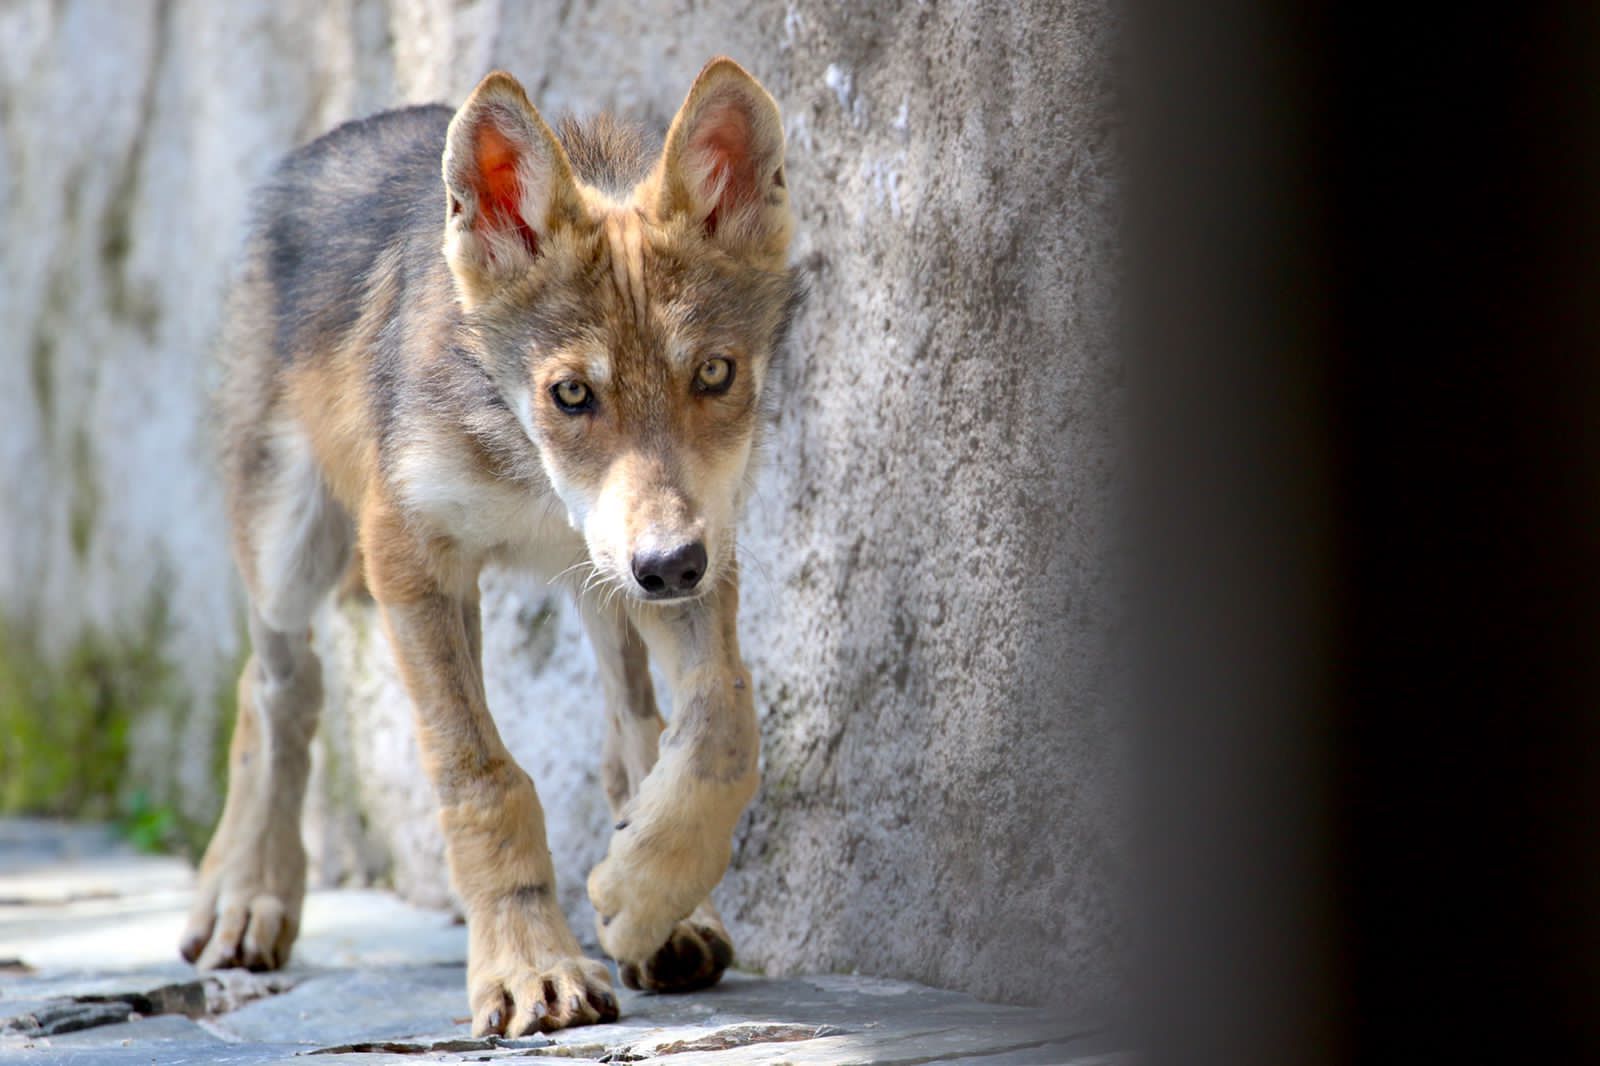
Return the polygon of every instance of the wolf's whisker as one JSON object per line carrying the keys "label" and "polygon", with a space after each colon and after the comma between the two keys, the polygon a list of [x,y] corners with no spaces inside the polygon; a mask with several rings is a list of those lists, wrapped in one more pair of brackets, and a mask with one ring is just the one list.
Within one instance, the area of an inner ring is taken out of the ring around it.
{"label": "wolf's whisker", "polygon": [[579,568],[585,566],[594,567],[592,561],[587,558],[579,558],[578,560],[565,568],[550,578],[550,583],[553,584],[563,579],[566,575]]}

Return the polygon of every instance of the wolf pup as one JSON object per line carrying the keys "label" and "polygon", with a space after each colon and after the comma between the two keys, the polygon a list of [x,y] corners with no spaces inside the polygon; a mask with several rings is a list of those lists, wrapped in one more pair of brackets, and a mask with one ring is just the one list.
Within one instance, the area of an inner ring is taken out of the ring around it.
{"label": "wolf pup", "polygon": [[[780,115],[772,97],[734,61],[718,57],[699,74],[654,159],[637,133],[607,118],[551,131],[512,76],[491,72],[455,114],[440,106],[395,111],[342,126],[288,158],[265,187],[226,317],[220,420],[233,552],[249,594],[252,653],[240,679],[226,806],[205,857],[181,953],[202,968],[283,966],[298,931],[307,864],[298,827],[322,685],[308,633],[314,610],[358,557],[413,703],[422,756],[439,800],[451,875],[469,927],[468,989],[474,1033],[518,1035],[617,1018],[607,966],[585,957],[559,908],[539,797],[495,730],[482,683],[478,574],[489,562],[575,580],[577,604],[598,660],[607,718],[602,777],[616,823],[606,856],[587,880],[601,943],[630,987],[673,992],[716,983],[734,951],[709,895],[729,864],[733,826],[757,786],[758,726],[737,638],[736,521],[761,430],[766,377],[803,287],[786,262],[791,229]],[[673,685],[671,725],[658,714],[648,667],[651,656]]]}

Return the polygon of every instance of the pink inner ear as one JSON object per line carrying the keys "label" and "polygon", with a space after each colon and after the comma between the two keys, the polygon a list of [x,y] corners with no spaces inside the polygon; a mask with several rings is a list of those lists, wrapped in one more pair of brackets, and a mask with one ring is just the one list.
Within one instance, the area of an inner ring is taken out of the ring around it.
{"label": "pink inner ear", "polygon": [[689,140],[689,150],[704,160],[705,170],[701,191],[702,195],[710,196],[721,189],[704,224],[708,234],[715,233],[720,214],[735,210],[756,199],[758,192],[758,177],[752,142],[752,125],[747,111],[737,99],[725,99],[707,104]]}
{"label": "pink inner ear", "polygon": [[518,172],[520,157],[516,146],[490,119],[486,118],[475,127],[473,140],[475,189],[481,209],[473,227],[480,232],[497,231],[514,233],[521,238],[531,255],[538,255],[538,238],[521,213],[522,188]]}

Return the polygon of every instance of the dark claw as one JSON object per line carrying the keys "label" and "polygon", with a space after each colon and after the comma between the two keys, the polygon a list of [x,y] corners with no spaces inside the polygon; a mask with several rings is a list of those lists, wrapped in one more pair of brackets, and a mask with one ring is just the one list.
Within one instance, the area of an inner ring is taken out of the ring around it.
{"label": "dark claw", "polygon": [[624,819],[616,822],[614,826],[614,831],[621,831],[627,828],[630,823],[628,820]]}
{"label": "dark claw", "polygon": [[625,965],[619,967],[621,979],[626,987],[663,992],[685,992],[714,985],[733,960],[733,946],[709,928],[686,925],[678,928],[650,959],[637,966]]}
{"label": "dark claw", "polygon": [[718,970],[726,970],[732,963],[734,955],[732,945],[722,937],[710,936],[706,938],[711,946],[714,968]]}
{"label": "dark claw", "polygon": [[589,990],[587,997],[591,1006],[595,1009],[602,1021],[614,1020],[618,1014],[618,1008],[615,998],[609,993],[601,991]]}

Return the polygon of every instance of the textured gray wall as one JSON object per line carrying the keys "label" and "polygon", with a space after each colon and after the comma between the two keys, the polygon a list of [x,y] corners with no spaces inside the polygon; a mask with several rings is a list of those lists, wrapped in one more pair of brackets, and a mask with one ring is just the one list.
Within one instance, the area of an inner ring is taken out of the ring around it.
{"label": "textured gray wall", "polygon": [[[1103,1005],[1118,988],[1116,745],[1106,638],[1112,627],[1106,532],[1118,374],[1110,343],[1115,188],[1107,61],[1113,22],[1103,3],[514,3],[431,0],[134,4],[42,1],[0,7],[0,200],[6,226],[0,257],[0,605],[62,647],[85,625],[130,626],[154,587],[172,603],[173,645],[194,703],[143,727],[136,772],[182,808],[204,815],[218,802],[205,771],[173,769],[217,744],[213,696],[238,656],[239,593],[228,566],[202,410],[220,287],[253,182],[280,152],[344,119],[403,102],[461,98],[490,66],[516,72],[546,114],[607,108],[663,125],[710,54],[731,53],[766,83],[785,110],[799,261],[814,285],[783,371],[776,437],[745,526],[744,637],[764,722],[764,787],[738,831],[733,868],[718,894],[745,963],[773,971],[836,969],[902,975],[999,998]],[[410,896],[445,901],[437,828],[410,742],[410,716],[368,609],[331,607],[320,629],[335,699],[325,716],[307,825],[316,870],[327,880],[391,876]],[[594,670],[569,606],[550,591],[498,574],[487,581],[490,706],[545,797],[565,902],[581,929],[590,923],[580,887],[608,829],[596,776],[600,727]]]}

